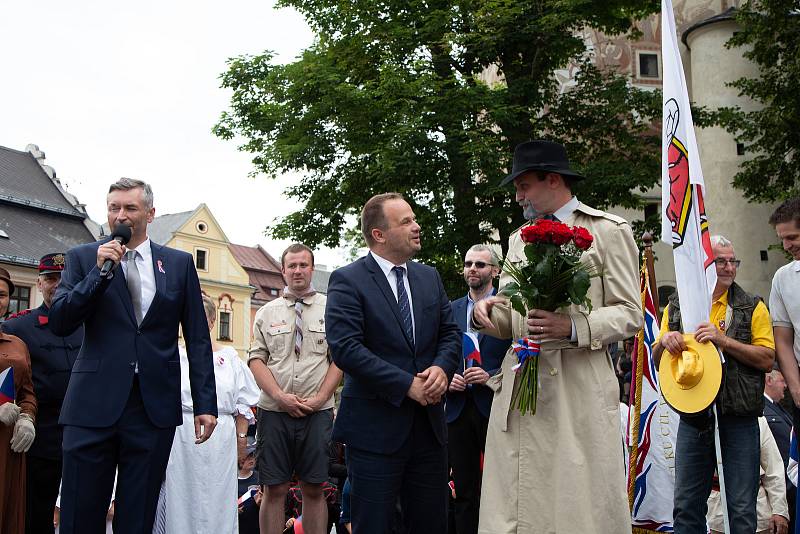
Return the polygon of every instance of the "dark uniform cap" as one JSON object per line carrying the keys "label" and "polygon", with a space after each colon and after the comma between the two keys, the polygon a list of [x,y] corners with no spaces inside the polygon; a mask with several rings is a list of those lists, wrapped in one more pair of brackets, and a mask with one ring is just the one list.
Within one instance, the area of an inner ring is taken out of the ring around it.
{"label": "dark uniform cap", "polygon": [[51,253],[43,256],[40,260],[38,268],[39,274],[60,273],[65,269],[65,255],[62,253]]}
{"label": "dark uniform cap", "polygon": [[11,279],[9,272],[5,268],[0,267],[0,280],[4,280],[8,284],[9,288],[9,292],[10,294],[15,291],[15,287]]}

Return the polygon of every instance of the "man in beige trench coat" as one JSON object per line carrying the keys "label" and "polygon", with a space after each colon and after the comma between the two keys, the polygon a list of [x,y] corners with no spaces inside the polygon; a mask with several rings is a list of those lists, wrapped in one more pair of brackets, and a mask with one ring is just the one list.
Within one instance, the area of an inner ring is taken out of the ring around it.
{"label": "man in beige trench coat", "polygon": [[[554,313],[532,309],[526,318],[513,311],[504,298],[494,297],[475,304],[472,321],[482,332],[501,338],[529,336],[542,343],[539,368],[539,388],[536,414],[522,416],[511,405],[512,391],[520,384],[512,367],[518,362],[511,349],[505,356],[500,373],[488,381],[495,392],[487,436],[479,530],[480,534],[596,533],[607,534],[629,532],[631,528],[619,431],[618,383],[605,346],[637,334],[642,322],[638,275],[638,252],[629,224],[621,218],[583,205],[571,194],[571,184],[583,178],[570,169],[564,146],[546,141],[532,141],[516,146],[512,172],[502,183],[514,182],[516,197],[529,219],[545,217],[588,228],[595,241],[582,257],[582,262],[598,267],[603,275],[592,279],[589,295],[593,306],[591,313],[574,305]],[[506,262],[516,263],[526,261],[518,230],[511,234]],[[510,279],[504,272],[500,282],[501,289]]]}

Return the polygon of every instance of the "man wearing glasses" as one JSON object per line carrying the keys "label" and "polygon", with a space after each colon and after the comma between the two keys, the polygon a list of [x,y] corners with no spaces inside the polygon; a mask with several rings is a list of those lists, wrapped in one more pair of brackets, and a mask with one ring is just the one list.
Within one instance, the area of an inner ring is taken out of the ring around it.
{"label": "man wearing glasses", "polygon": [[[725,366],[722,385],[716,401],[719,417],[719,432],[731,533],[751,533],[756,531],[756,502],[759,483],[760,437],[758,419],[763,413],[765,376],[772,368],[775,356],[775,345],[769,312],[759,297],[748,293],[734,282],[740,261],[736,258],[732,242],[722,236],[711,236],[717,276],[709,321],[700,324],[694,335],[698,342],[710,341],[724,354]],[[706,502],[710,492],[716,464],[714,448],[713,418],[709,409],[696,414],[681,414],[675,453],[674,526],[676,532],[691,533],[706,533]],[[654,345],[654,359],[658,362],[664,350],[679,355],[686,347],[682,335],[679,301],[675,292],[670,298],[662,319],[659,338]]]}
{"label": "man wearing glasses", "polygon": [[[470,350],[464,350],[463,358],[449,385],[446,398],[446,418],[448,426],[448,455],[455,488],[455,516],[456,534],[477,534],[480,502],[481,475],[481,455],[484,451],[493,392],[485,383],[498,372],[503,358],[511,343],[511,339],[499,339],[473,331],[469,320],[475,303],[496,294],[492,282],[499,275],[500,269],[496,256],[488,246],[479,244],[472,247],[466,252],[463,269],[463,276],[469,288],[467,295],[453,302],[452,307],[455,319],[462,332],[473,332],[479,351],[478,359]],[[470,348],[473,344],[465,335],[464,343]]]}

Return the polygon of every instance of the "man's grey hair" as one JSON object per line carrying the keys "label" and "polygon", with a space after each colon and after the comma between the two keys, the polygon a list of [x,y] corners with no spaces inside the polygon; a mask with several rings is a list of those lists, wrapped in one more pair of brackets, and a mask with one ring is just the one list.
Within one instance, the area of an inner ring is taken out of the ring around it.
{"label": "man's grey hair", "polygon": [[144,181],[123,177],[110,186],[108,193],[119,190],[126,191],[138,188],[141,188],[143,192],[143,199],[145,206],[148,210],[153,208],[153,202],[154,198],[152,189],[150,185]]}
{"label": "man's grey hair", "polygon": [[712,247],[720,246],[723,247],[733,247],[733,243],[728,239],[722,235],[712,235],[710,240]]}
{"label": "man's grey hair", "polygon": [[495,266],[499,266],[499,260],[497,255],[493,248],[487,245],[483,244],[475,244],[468,249],[467,253],[472,252],[489,252],[491,259],[491,264]]}

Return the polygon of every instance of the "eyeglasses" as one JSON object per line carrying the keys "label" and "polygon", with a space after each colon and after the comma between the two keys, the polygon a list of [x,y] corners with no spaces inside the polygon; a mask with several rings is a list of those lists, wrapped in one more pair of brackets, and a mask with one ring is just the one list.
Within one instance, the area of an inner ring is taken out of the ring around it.
{"label": "eyeglasses", "polygon": [[715,258],[714,262],[718,268],[725,268],[728,263],[737,269],[740,265],[742,260],[736,259],[731,260],[723,258]]}
{"label": "eyeglasses", "polygon": [[482,269],[486,267],[487,265],[494,266],[494,264],[488,263],[481,261],[464,261],[464,268],[470,268],[474,265],[477,269]]}

